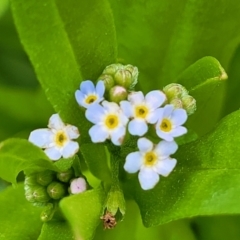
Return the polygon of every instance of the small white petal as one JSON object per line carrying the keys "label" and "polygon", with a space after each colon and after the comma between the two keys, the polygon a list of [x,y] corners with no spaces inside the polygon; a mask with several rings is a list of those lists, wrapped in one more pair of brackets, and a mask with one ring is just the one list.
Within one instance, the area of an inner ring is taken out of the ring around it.
{"label": "small white petal", "polygon": [[188,116],[187,115],[186,111],[183,109],[175,109],[172,114],[171,117],[172,121],[174,126],[179,126],[185,123],[187,119]]}
{"label": "small white petal", "polygon": [[52,160],[57,160],[61,158],[61,153],[59,149],[55,147],[50,147],[52,148],[48,148],[44,150],[44,151],[48,157]]}
{"label": "small white petal", "polygon": [[130,102],[128,101],[121,101],[120,104],[121,108],[126,116],[129,118],[133,116],[133,108]]}
{"label": "small white petal", "polygon": [[187,133],[187,129],[186,128],[182,126],[179,126],[175,128],[171,131],[171,135],[174,137],[182,136],[183,135]]}
{"label": "small white petal", "polygon": [[172,141],[170,142],[166,141],[162,141],[160,142],[156,145],[156,146],[154,150],[157,154],[162,159],[169,157],[170,155],[175,153],[177,151],[178,147],[179,146],[175,143],[177,142]]}
{"label": "small white petal", "polygon": [[116,130],[111,133],[110,138],[111,136],[111,142],[112,140],[113,144],[117,145],[121,145],[122,142],[126,132],[126,127],[122,126],[120,128],[119,126]]}
{"label": "small white petal", "polygon": [[151,168],[143,168],[139,173],[138,177],[140,182],[140,184],[143,190],[147,190],[151,189],[158,183],[159,179],[159,175]]}
{"label": "small white petal", "polygon": [[104,129],[102,126],[98,125],[94,125],[94,126],[90,128],[89,133],[89,134],[91,138],[92,142],[96,143],[100,142],[104,142],[109,136],[109,133],[105,130]]}
{"label": "small white petal", "polygon": [[126,158],[126,161],[124,165],[124,169],[129,173],[135,173],[139,170],[140,170],[141,165],[143,161],[141,156],[140,152],[135,152],[128,154]]}
{"label": "small white petal", "polygon": [[37,146],[41,148],[45,148],[48,147],[53,140],[53,135],[54,135],[51,130],[47,129],[38,129],[31,132],[28,140]]}
{"label": "small white petal", "polygon": [[140,91],[136,92],[133,92],[128,95],[128,99],[131,103],[136,104],[142,103],[144,100],[144,96],[142,92]]}
{"label": "small white petal", "polygon": [[156,132],[159,137],[167,141],[173,141],[173,135],[172,137],[171,132],[164,132],[160,130],[158,126],[159,126],[157,123],[156,128]]}
{"label": "small white petal", "polygon": [[76,194],[81,193],[85,191],[86,191],[87,187],[87,185],[85,179],[80,177],[80,178],[75,179],[71,181],[70,187],[70,191],[72,194]]}
{"label": "small white petal", "polygon": [[75,93],[75,98],[77,102],[80,106],[82,106],[86,107],[86,104],[84,100],[85,98],[84,94],[79,90],[78,89]]}
{"label": "small white petal", "polygon": [[150,92],[145,96],[146,103],[153,109],[155,109],[159,107],[163,104],[166,99],[166,97],[164,93],[159,90],[155,90]]}
{"label": "small white petal", "polygon": [[142,152],[148,152],[152,150],[153,148],[153,143],[149,140],[146,138],[140,138],[137,143],[138,147],[141,153]]}
{"label": "small white petal", "polygon": [[84,94],[88,95],[88,94],[96,92],[95,91],[95,87],[92,81],[88,80],[81,82],[80,87],[81,92]]}
{"label": "small white petal", "polygon": [[161,111],[163,110],[159,108],[155,110],[151,112],[150,112],[146,118],[147,122],[151,124],[155,124],[162,116],[163,111]]}
{"label": "small white petal", "polygon": [[129,132],[133,135],[142,136],[147,132],[148,128],[148,127],[145,121],[143,120],[142,120],[135,119],[131,120],[128,126],[128,128]]}
{"label": "small white petal", "polygon": [[99,96],[101,99],[103,97],[105,90],[105,86],[103,82],[104,81],[99,81],[96,86],[96,92]]}
{"label": "small white petal", "polygon": [[120,107],[114,102],[109,102],[105,100],[105,101],[102,102],[102,106],[108,111],[113,112],[119,111],[120,109]]}
{"label": "small white petal", "polygon": [[52,129],[60,130],[60,129],[64,128],[65,125],[64,124],[59,115],[60,114],[54,114],[50,117],[48,127]]}
{"label": "small white petal", "polygon": [[69,138],[72,139],[77,139],[80,135],[77,127],[72,125],[67,125],[65,128],[66,131]]}
{"label": "small white petal", "polygon": [[125,126],[126,126],[129,120],[126,116],[125,114],[124,116],[124,114],[121,110],[119,114],[120,121],[124,127]]}
{"label": "small white petal", "polygon": [[170,104],[166,105],[165,105],[163,109],[164,109],[163,117],[165,118],[169,118],[171,115],[174,109],[174,106]]}
{"label": "small white petal", "polygon": [[69,141],[63,148],[62,150],[62,154],[64,158],[68,158],[72,157],[75,153],[77,153],[79,149],[79,145],[78,143],[73,141]]}
{"label": "small white petal", "polygon": [[99,104],[95,103],[96,104],[91,104],[87,109],[85,113],[86,118],[91,122],[95,124],[99,123],[102,119],[102,116],[103,118],[105,112],[103,107]]}
{"label": "small white petal", "polygon": [[162,160],[158,162],[155,166],[157,172],[161,175],[167,177],[172,171],[176,165],[177,161],[176,159],[167,158],[167,159]]}

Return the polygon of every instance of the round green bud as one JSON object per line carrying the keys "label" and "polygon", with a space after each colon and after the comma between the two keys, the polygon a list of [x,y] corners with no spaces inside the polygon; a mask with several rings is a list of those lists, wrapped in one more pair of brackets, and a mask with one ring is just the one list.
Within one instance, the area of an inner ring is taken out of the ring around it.
{"label": "round green bud", "polygon": [[170,102],[170,104],[174,105],[174,108],[183,108],[183,105],[181,100],[177,98],[176,99],[172,99]]}
{"label": "round green bud", "polygon": [[74,172],[72,168],[70,168],[70,169],[64,172],[58,173],[57,172],[57,177],[61,182],[65,182],[66,183],[70,181],[70,178],[71,180],[74,176]]}
{"label": "round green bud", "polygon": [[49,170],[45,170],[47,171],[44,171],[37,173],[36,178],[38,183],[43,186],[47,186],[53,181],[54,177],[54,172]]}
{"label": "round green bud", "polygon": [[38,187],[34,187],[27,189],[29,190],[25,190],[25,196],[28,201],[34,203],[34,202],[45,203],[49,201],[50,199],[50,198],[47,192],[46,188],[45,188],[42,186],[36,186]]}
{"label": "round green bud", "polygon": [[119,63],[115,63],[117,64],[112,64],[108,66],[104,69],[103,74],[111,75],[113,76],[116,72],[118,70],[123,68],[123,65]]}
{"label": "round green bud", "polygon": [[67,188],[63,183],[57,182],[53,182],[47,187],[47,191],[50,197],[53,199],[57,200],[63,198],[67,193]]}
{"label": "round green bud", "polygon": [[188,95],[186,97],[185,95],[182,99],[183,108],[186,110],[188,115],[189,115],[193,114],[196,110],[196,101],[192,96]]}
{"label": "round green bud", "polygon": [[110,101],[118,103],[123,100],[127,99],[128,94],[126,89],[124,87],[120,86],[115,86],[110,90],[109,95],[109,99]]}
{"label": "round green bud", "polygon": [[130,65],[126,65],[125,68],[125,70],[129,71],[131,74],[131,78],[132,78],[130,87],[128,88],[131,90],[134,88],[138,81],[138,76],[139,72],[137,67]]}
{"label": "round green bud", "polygon": [[123,69],[121,69],[117,71],[114,76],[115,82],[116,84],[124,87],[128,89],[131,85],[132,81],[132,76],[130,71]]}
{"label": "round green bud", "polygon": [[46,222],[51,220],[54,214],[55,210],[54,205],[52,203],[48,203],[43,211],[41,212],[40,217],[43,222]]}
{"label": "round green bud", "polygon": [[29,186],[34,186],[38,185],[36,177],[36,174],[29,174],[31,175],[26,175],[25,178],[24,183],[26,187],[26,185]]}
{"label": "round green bud", "polygon": [[98,79],[98,81],[102,80],[104,83],[106,91],[108,92],[115,84],[113,77],[110,75],[102,74]]}
{"label": "round green bud", "polygon": [[185,87],[184,87],[180,84],[174,83],[172,83],[168,85],[163,88],[163,90],[165,93],[169,102],[174,99],[178,98],[182,99],[181,98],[184,96],[188,94],[188,92]]}

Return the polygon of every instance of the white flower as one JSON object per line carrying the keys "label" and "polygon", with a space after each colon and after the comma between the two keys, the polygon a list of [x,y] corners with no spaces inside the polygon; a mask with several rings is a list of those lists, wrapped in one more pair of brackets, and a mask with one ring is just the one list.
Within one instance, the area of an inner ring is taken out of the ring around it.
{"label": "white flower", "polygon": [[183,109],[174,109],[174,105],[167,105],[163,108],[161,108],[157,111],[160,113],[159,119],[156,125],[156,132],[159,137],[167,141],[173,141],[174,137],[177,137],[187,133],[187,129],[181,125],[185,123],[187,119],[187,114],[185,110]]}
{"label": "white flower", "polygon": [[122,142],[126,132],[126,125],[128,121],[128,119],[123,113],[119,106],[115,103],[106,101],[102,101],[102,106],[99,104],[94,104],[89,107],[86,111],[85,115],[88,120],[95,124],[89,131],[89,134],[91,138],[92,142],[96,143],[100,142],[104,142],[107,139],[111,139],[112,143],[116,145],[120,145]]}
{"label": "white flower", "polygon": [[140,92],[134,92],[130,94],[129,93],[128,100],[130,101],[122,101],[121,100],[120,105],[124,112],[127,117],[132,118],[133,118],[130,122],[128,128],[129,132],[133,135],[143,136],[147,131],[148,129],[147,123],[154,124],[156,123],[159,117],[158,116],[158,109],[164,102],[166,98],[165,94],[159,90],[155,90],[150,92],[144,97],[143,93],[139,91]]}
{"label": "white flower", "polygon": [[156,185],[159,180],[159,175],[165,176],[165,177],[169,175],[174,168],[177,162],[176,159],[169,158],[169,155],[175,153],[178,147],[174,141],[172,142],[163,141],[159,142],[155,147],[152,142],[145,138],[140,138],[137,143],[140,151],[131,153],[126,157],[126,161],[124,167],[125,170],[130,173],[135,173],[140,170],[138,176],[142,189],[146,190],[151,189]]}
{"label": "white flower", "polygon": [[77,127],[68,124],[66,125],[64,124],[58,114],[53,114],[49,120],[48,128],[40,129],[35,130],[30,133],[29,140],[31,142],[37,146],[43,149],[47,156],[52,160],[57,160],[61,158],[62,155],[65,159],[71,157],[79,150],[79,146],[77,142],[72,141],[72,139],[77,139],[80,135]]}
{"label": "white flower", "polygon": [[102,101],[103,100],[103,96],[105,91],[105,87],[103,81],[99,81],[95,87],[91,80],[85,80],[87,81],[83,81],[80,85],[80,90],[77,90],[75,93],[75,97],[79,105],[84,107],[87,108],[93,103],[98,103]]}
{"label": "white flower", "polygon": [[87,185],[85,179],[81,177],[77,178],[71,181],[70,187],[70,191],[72,194],[76,194],[81,193],[85,191],[86,191],[87,187]]}

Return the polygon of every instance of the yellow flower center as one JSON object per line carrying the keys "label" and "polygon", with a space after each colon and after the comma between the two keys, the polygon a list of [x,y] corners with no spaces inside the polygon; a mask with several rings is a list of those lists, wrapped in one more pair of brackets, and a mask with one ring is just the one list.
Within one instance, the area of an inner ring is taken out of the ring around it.
{"label": "yellow flower center", "polygon": [[119,123],[119,120],[117,116],[115,115],[108,115],[105,120],[105,122],[106,126],[110,129],[113,129],[117,127]]}
{"label": "yellow flower center", "polygon": [[150,166],[156,165],[155,164],[157,160],[157,156],[154,152],[150,151],[152,152],[148,152],[145,154],[144,161],[145,159],[144,164]]}
{"label": "yellow flower center", "polygon": [[163,132],[168,132],[172,130],[172,124],[170,120],[168,119],[163,119],[161,124],[160,125],[160,130],[165,131]]}
{"label": "yellow flower center", "polygon": [[55,137],[55,141],[58,146],[62,147],[64,145],[68,138],[66,134],[64,133],[66,132],[60,131],[58,132],[57,133]]}
{"label": "yellow flower center", "polygon": [[86,103],[89,104],[93,103],[97,98],[97,96],[95,95],[89,95],[85,100]]}
{"label": "yellow flower center", "polygon": [[143,118],[145,118],[149,111],[147,107],[145,106],[137,106],[135,109],[135,113],[136,117]]}

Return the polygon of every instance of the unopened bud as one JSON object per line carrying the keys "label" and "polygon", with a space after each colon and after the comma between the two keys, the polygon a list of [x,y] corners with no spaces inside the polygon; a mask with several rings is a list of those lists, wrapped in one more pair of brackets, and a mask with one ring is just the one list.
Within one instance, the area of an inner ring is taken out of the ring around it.
{"label": "unopened bud", "polygon": [[175,83],[172,83],[168,85],[163,88],[163,90],[165,93],[169,102],[172,102],[170,101],[177,98],[181,98],[180,99],[184,96],[188,94],[188,90],[187,92],[186,88],[179,84]]}
{"label": "unopened bud", "polygon": [[132,77],[130,88],[129,86],[129,90],[133,90],[133,89],[137,83],[138,81],[138,76],[139,72],[137,67],[130,65],[126,65],[125,68],[125,70],[129,71],[131,74],[131,79]]}
{"label": "unopened bud", "polygon": [[53,199],[57,200],[63,198],[67,193],[67,189],[65,185],[59,182],[53,182],[47,187],[47,191],[50,197]]}
{"label": "unopened bud", "polygon": [[192,96],[188,95],[186,97],[185,95],[182,99],[183,108],[186,110],[188,115],[189,115],[193,114],[196,110],[196,101]]}
{"label": "unopened bud", "polygon": [[42,187],[44,186],[39,186],[37,187],[29,188],[29,189],[25,191],[25,194],[26,198],[29,202],[36,203],[34,202],[44,203],[48,202],[50,199],[50,198],[47,192],[46,188]]}
{"label": "unopened bud", "polygon": [[36,174],[36,178],[38,183],[43,186],[47,186],[48,185],[53,181],[54,177],[54,172],[49,170],[45,170],[47,171],[43,171]]}
{"label": "unopened bud", "polygon": [[25,176],[25,181],[24,182],[25,186],[34,186],[38,185],[36,177],[36,174],[33,174]]}
{"label": "unopened bud", "polygon": [[43,222],[46,222],[51,220],[53,216],[55,211],[54,204],[50,203],[48,203],[45,208],[41,213],[40,217]]}
{"label": "unopened bud", "polygon": [[170,101],[170,104],[174,105],[174,108],[183,108],[183,105],[181,100],[177,98],[178,99],[174,99]]}
{"label": "unopened bud", "polygon": [[124,87],[120,86],[115,86],[110,90],[109,95],[109,99],[110,101],[118,103],[123,100],[127,99],[128,94],[126,89]]}
{"label": "unopened bud", "polygon": [[57,172],[57,177],[61,182],[65,182],[66,183],[70,181],[70,178],[71,180],[74,176],[74,172],[72,168],[70,168],[70,169],[64,172],[58,173]]}
{"label": "unopened bud", "polygon": [[87,184],[85,179],[81,177],[80,177],[78,178],[77,178],[71,181],[70,189],[70,193],[75,194],[81,193],[85,191],[86,191],[87,187]]}
{"label": "unopened bud", "polygon": [[117,64],[112,64],[108,66],[104,69],[103,74],[112,75],[114,75],[115,74],[117,70],[122,69],[123,65],[119,63],[115,63]]}
{"label": "unopened bud", "polygon": [[110,90],[115,84],[113,77],[111,75],[103,74],[98,78],[98,81],[101,81],[99,80],[103,81],[103,82],[105,86],[106,92],[110,91]]}
{"label": "unopened bud", "polygon": [[124,87],[128,89],[130,86],[132,82],[132,77],[131,73],[128,70],[122,69],[120,70],[119,70],[115,73],[114,77],[116,84]]}

